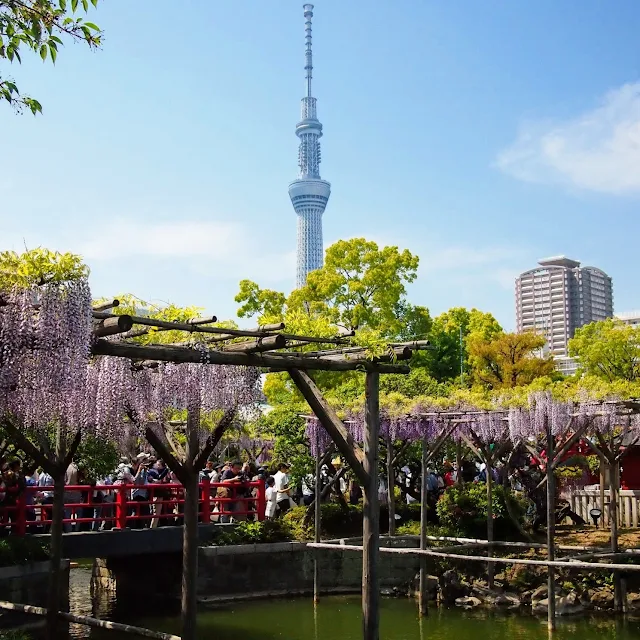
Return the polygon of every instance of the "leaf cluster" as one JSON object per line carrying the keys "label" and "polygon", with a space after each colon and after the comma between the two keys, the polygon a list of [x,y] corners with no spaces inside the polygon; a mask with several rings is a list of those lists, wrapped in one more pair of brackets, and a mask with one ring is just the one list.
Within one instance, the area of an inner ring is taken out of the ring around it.
{"label": "leaf cluster", "polygon": [[[55,64],[60,46],[64,44],[62,38],[83,42],[93,49],[101,45],[102,34],[98,26],[76,15],[81,12],[87,13],[91,6],[96,7],[99,0],[0,0],[0,59],[21,63],[21,54],[24,48],[38,54],[44,62],[48,57]],[[38,100],[20,94],[16,84],[12,80],[0,77],[0,100],[5,100],[19,111],[26,107],[35,115],[43,110]]]}
{"label": "leaf cluster", "polygon": [[9,251],[0,252],[0,291],[7,291],[15,287],[25,288],[74,281],[88,276],[89,270],[81,257],[72,253],[62,253],[42,248],[37,248],[20,253]]}

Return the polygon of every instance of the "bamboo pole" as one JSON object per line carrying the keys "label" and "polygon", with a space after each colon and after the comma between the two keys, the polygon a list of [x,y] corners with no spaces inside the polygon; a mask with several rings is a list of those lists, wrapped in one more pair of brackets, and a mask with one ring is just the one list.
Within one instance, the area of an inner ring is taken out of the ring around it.
{"label": "bamboo pole", "polygon": [[[487,539],[489,543],[488,548],[488,554],[491,556],[493,552],[492,544],[494,539],[493,506],[492,502],[493,492],[492,463],[492,454],[488,444],[485,451],[486,490],[487,494]],[[488,588],[493,591],[494,585],[494,578],[495,568],[493,564],[488,564]]]}
{"label": "bamboo pole", "polygon": [[[609,563],[598,563],[558,560],[553,561],[545,560],[536,560],[524,558],[505,558],[493,556],[478,556],[447,553],[430,550],[423,550],[415,548],[380,547],[378,552],[405,555],[419,555],[475,562],[483,562],[495,564],[517,564],[533,566],[548,566],[575,569],[582,568],[595,571],[605,571],[609,572],[617,570],[624,571],[640,571],[640,565]],[[307,543],[306,547],[315,548],[330,549],[336,551],[363,551],[363,546],[358,545],[336,544],[322,543]]]}
{"label": "bamboo pole", "polygon": [[[314,500],[315,504],[314,533],[314,542],[319,543],[321,538],[321,495],[322,491],[321,482],[321,461],[319,447],[319,430],[317,427],[315,439],[316,456],[315,469],[315,496]],[[314,553],[314,604],[318,604],[320,594],[318,553]]]}
{"label": "bamboo pole", "polygon": [[[546,429],[547,433],[547,466],[546,470],[547,482],[547,556],[550,561],[555,560],[555,480],[553,466],[555,444],[552,432],[552,427],[551,422],[547,421]],[[553,565],[549,565],[547,585],[548,589],[547,598],[548,605],[547,618],[547,623],[549,632],[555,631],[555,573]]]}
{"label": "bamboo pole", "polygon": [[363,640],[379,640],[379,586],[378,563],[379,537],[378,459],[379,421],[379,375],[375,372],[368,372],[366,376],[365,393],[364,471],[368,482],[364,485],[363,518],[363,543],[362,547],[363,571],[362,601],[363,623]]}
{"label": "bamboo pole", "polygon": [[[427,436],[424,436],[422,440],[421,473],[421,492],[420,515],[420,550],[426,550],[427,542],[427,495],[428,477],[427,473],[428,459]],[[427,558],[425,556],[420,558],[419,591],[419,616],[422,617],[428,615],[427,588]]]}
{"label": "bamboo pole", "polygon": [[198,542],[198,470],[194,468],[194,460],[198,453],[199,410],[189,409],[187,418],[186,451],[184,469],[187,482],[184,486],[185,497],[184,506],[182,587],[181,608],[182,636],[183,640],[196,640],[197,598]]}
{"label": "bamboo pole", "polygon": [[[112,630],[157,640],[182,640],[179,636],[164,633],[130,625],[107,621],[102,620],[86,616],[73,614],[65,612],[58,612],[57,617],[73,623],[85,625],[91,627]],[[48,616],[48,610],[40,607],[15,603],[4,601],[0,601],[0,609],[16,611],[39,616]]]}
{"label": "bamboo pole", "polygon": [[388,520],[388,536],[394,536],[396,531],[395,514],[395,473],[393,461],[394,450],[393,449],[393,443],[390,433],[387,440],[387,457],[386,461],[387,471]]}

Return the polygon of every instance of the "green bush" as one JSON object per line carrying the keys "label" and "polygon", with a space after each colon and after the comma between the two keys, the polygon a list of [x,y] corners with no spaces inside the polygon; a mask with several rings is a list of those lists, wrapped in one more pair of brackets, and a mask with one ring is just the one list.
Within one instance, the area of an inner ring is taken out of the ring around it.
{"label": "green bush", "polygon": [[32,636],[27,632],[23,630],[17,629],[5,629],[0,631],[0,640],[32,640]]}
{"label": "green bush", "polygon": [[241,522],[233,527],[219,527],[214,530],[212,544],[220,546],[223,545],[235,545],[269,543],[290,541],[294,538],[290,527],[284,520],[267,520],[258,522]]}
{"label": "green bush", "polygon": [[8,537],[0,539],[0,567],[28,564],[47,560],[49,558],[48,545],[32,538]]}
{"label": "green bush", "polygon": [[[438,501],[436,508],[440,524],[445,528],[462,537],[467,537],[485,539],[487,532],[487,498],[486,485],[481,483],[470,483],[460,486],[449,487]],[[522,499],[516,498],[510,490],[502,486],[498,485],[493,487],[492,504],[494,535],[496,539],[511,539],[519,536],[519,530],[509,516],[505,501],[509,499],[513,514],[521,526],[524,521],[524,515],[526,511],[526,504]]]}

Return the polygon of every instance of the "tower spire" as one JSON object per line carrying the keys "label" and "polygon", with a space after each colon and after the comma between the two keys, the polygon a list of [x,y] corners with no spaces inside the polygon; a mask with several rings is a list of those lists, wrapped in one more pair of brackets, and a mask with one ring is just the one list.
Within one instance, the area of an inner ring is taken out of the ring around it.
{"label": "tower spire", "polygon": [[311,4],[306,4],[303,6],[305,21],[305,39],[306,43],[305,60],[305,67],[307,87],[307,97],[312,97],[312,73],[313,69],[312,58],[312,26],[313,10],[314,6]]}
{"label": "tower spire", "polygon": [[305,23],[305,62],[306,96],[302,98],[301,111],[301,118],[296,127],[296,134],[299,139],[298,163],[299,169],[298,179],[289,184],[289,194],[298,219],[297,232],[297,265],[296,284],[298,288],[304,286],[309,272],[321,268],[323,263],[322,217],[330,195],[330,183],[321,179],[319,168],[321,159],[320,142],[323,133],[321,124],[317,118],[317,101],[312,95],[312,77],[313,71],[312,48],[312,30],[313,4],[303,4]]}

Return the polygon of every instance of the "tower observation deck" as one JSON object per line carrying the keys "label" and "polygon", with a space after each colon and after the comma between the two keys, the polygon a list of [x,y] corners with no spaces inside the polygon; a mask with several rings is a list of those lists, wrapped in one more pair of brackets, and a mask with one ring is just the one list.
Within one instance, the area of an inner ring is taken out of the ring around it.
{"label": "tower observation deck", "polygon": [[303,8],[305,21],[305,37],[306,45],[305,56],[306,96],[302,98],[301,109],[301,118],[296,127],[296,134],[300,140],[298,156],[299,175],[297,179],[290,183],[288,192],[297,217],[297,262],[296,287],[299,288],[305,285],[308,273],[322,267],[323,259],[322,217],[330,195],[330,183],[321,179],[319,168],[321,159],[320,142],[322,135],[322,125],[317,118],[317,101],[312,95],[312,30],[313,4],[305,4]]}

